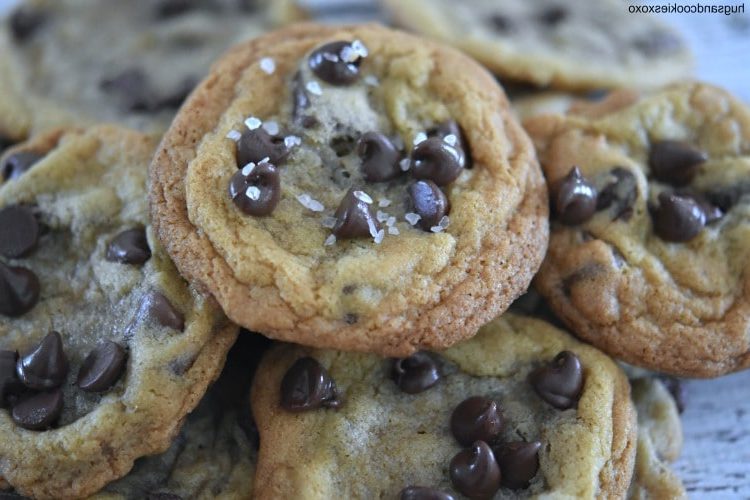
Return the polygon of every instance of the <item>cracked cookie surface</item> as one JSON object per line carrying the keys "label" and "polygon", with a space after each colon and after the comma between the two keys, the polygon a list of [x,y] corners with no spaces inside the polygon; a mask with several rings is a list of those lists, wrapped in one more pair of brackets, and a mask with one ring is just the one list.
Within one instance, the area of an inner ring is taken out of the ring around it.
{"label": "cracked cookie surface", "polygon": [[[64,130],[44,135],[8,151],[2,159],[3,173],[12,173],[0,187],[0,233],[0,359],[0,473],[19,493],[39,498],[81,497],[94,492],[106,483],[126,474],[136,458],[166,450],[185,416],[196,405],[210,382],[217,376],[237,332],[213,301],[195,292],[182,280],[150,229],[146,196],[147,164],[157,143],[152,137],[112,126],[99,126],[84,130]],[[29,169],[18,171],[19,155],[33,152],[40,157]]]}

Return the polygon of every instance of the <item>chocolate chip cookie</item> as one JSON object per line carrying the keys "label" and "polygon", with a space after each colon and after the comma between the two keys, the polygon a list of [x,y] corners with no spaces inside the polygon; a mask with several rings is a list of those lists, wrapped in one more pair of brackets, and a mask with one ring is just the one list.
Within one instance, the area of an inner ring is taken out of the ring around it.
{"label": "chocolate chip cookie", "polygon": [[490,498],[513,498],[534,496],[584,498],[623,497],[631,480],[636,442],[636,418],[626,377],[608,357],[541,321],[508,313],[480,329],[476,337],[440,353],[422,351],[407,358],[385,359],[370,355],[317,350],[287,345],[271,349],[262,362],[253,385],[252,404],[262,443],[256,473],[265,480],[255,485],[258,498]]}
{"label": "chocolate chip cookie", "polygon": [[[9,152],[3,159],[3,172],[12,172],[0,187],[0,456],[0,474],[20,493],[37,498],[82,497],[127,473],[136,458],[166,450],[185,415],[192,410],[220,369],[237,332],[211,299],[204,298],[183,281],[154,236],[147,218],[146,183],[148,162],[156,145],[154,138],[112,126],[101,126],[82,131],[70,130],[47,135]],[[19,155],[41,155],[31,167],[21,172]]]}
{"label": "chocolate chip cookie", "polygon": [[176,110],[195,84],[204,77],[214,59],[232,44],[255,36],[282,22],[299,17],[300,11],[294,0],[119,0],[115,2],[84,2],[73,0],[25,0],[3,21],[0,33],[0,81],[3,91],[0,101],[0,132],[13,139],[58,125],[104,121],[122,123],[141,130],[164,131]]}
{"label": "chocolate chip cookie", "polygon": [[552,224],[550,250],[535,283],[555,312],[575,333],[611,355],[636,365],[677,375],[713,376],[750,366],[750,303],[747,235],[750,230],[750,166],[750,110],[721,89],[697,83],[671,87],[642,99],[631,105],[593,119],[577,116],[545,116],[526,121],[526,129],[532,134],[551,188]]}
{"label": "chocolate chip cookie", "polygon": [[151,209],[159,235],[184,277],[212,292],[233,321],[271,337],[313,346],[404,355],[423,347],[440,348],[469,337],[525,290],[545,251],[548,232],[546,188],[529,141],[511,114],[502,91],[481,67],[455,50],[375,25],[333,28],[310,24],[286,29],[239,46],[226,55],[188,101],[163,139],[151,167]]}
{"label": "chocolate chip cookie", "polygon": [[501,77],[532,83],[541,86],[583,90],[624,86],[653,87],[688,76],[691,66],[691,56],[683,40],[653,16],[628,13],[628,3],[615,0],[579,1],[540,0],[531,2],[524,0],[473,0],[457,2],[446,0],[383,0],[397,23],[419,33],[443,40],[460,48],[480,61]]}

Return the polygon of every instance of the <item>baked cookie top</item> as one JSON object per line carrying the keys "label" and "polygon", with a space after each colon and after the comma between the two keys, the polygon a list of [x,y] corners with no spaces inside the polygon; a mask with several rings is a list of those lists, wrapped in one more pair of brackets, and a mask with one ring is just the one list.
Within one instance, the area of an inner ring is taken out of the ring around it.
{"label": "baked cookie top", "polygon": [[0,185],[0,444],[0,473],[19,493],[38,498],[80,497],[90,494],[108,482],[127,473],[136,458],[166,450],[185,415],[192,410],[220,369],[237,332],[213,301],[200,296],[183,281],[150,230],[146,197],[147,164],[156,144],[152,137],[112,126],[100,126],[81,131],[70,130],[51,133],[9,151],[1,160],[3,169],[19,155],[34,152],[43,156],[30,169]]}
{"label": "baked cookie top", "polygon": [[195,410],[187,417],[181,430],[168,450],[163,454],[139,459],[127,476],[108,485],[90,500],[111,500],[138,499],[177,500],[185,499],[206,500],[217,498],[232,499],[248,499],[252,497],[258,442],[258,434],[251,416],[249,394],[252,376],[263,352],[269,343],[264,337],[242,331],[227,356],[226,363],[218,379],[209,389]]}
{"label": "baked cookie top", "polygon": [[3,21],[0,37],[0,81],[3,91],[0,101],[0,131],[13,139],[61,125],[104,121],[121,123],[142,130],[163,131],[186,96],[205,75],[214,59],[234,43],[256,36],[279,23],[299,15],[294,0],[177,0],[94,2],[75,0],[25,0]]}
{"label": "baked cookie top", "polygon": [[180,112],[158,150],[151,167],[151,208],[160,236],[181,272],[196,284],[211,291],[234,322],[271,337],[316,346],[405,355],[421,347],[443,347],[470,336],[526,288],[545,251],[548,227],[546,190],[530,142],[510,112],[502,90],[480,66],[454,50],[375,25],[332,28],[307,23],[238,46],[223,57]]}
{"label": "baked cookie top", "polygon": [[550,248],[535,284],[548,301],[556,313],[577,334],[608,353],[633,364],[678,375],[715,376],[749,366],[750,298],[749,239],[750,223],[750,110],[723,90],[697,83],[672,86],[627,106],[595,118],[553,115],[530,119],[525,124],[533,139],[551,187],[553,212]]}
{"label": "baked cookie top", "polygon": [[448,0],[383,0],[398,24],[425,35],[440,39],[457,46],[483,63],[499,76],[543,86],[573,89],[593,89],[623,86],[653,87],[688,76],[691,65],[691,56],[684,42],[672,31],[654,17],[628,13],[629,4],[614,0],[560,2],[556,0],[527,1],[523,0],[474,0],[455,2]]}
{"label": "baked cookie top", "polygon": [[262,361],[253,385],[252,406],[262,442],[256,474],[266,480],[256,485],[258,498],[399,498],[422,498],[413,491],[419,487],[458,497],[487,498],[556,497],[587,498],[623,497],[630,482],[635,454],[636,424],[627,378],[609,358],[542,321],[508,313],[484,326],[474,338],[438,354],[422,352],[405,359],[388,360],[371,355],[316,350],[288,345],[273,348]]}

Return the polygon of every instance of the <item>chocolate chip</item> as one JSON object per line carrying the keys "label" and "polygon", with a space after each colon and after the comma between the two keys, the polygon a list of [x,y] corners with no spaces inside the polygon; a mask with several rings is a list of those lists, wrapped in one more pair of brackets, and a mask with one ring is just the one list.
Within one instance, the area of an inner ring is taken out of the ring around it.
{"label": "chocolate chip", "polygon": [[371,204],[372,200],[367,194],[362,191],[351,188],[344,197],[334,215],[336,222],[332,230],[333,234],[338,238],[353,238],[371,236],[375,236],[381,228],[372,211]]}
{"label": "chocolate chip", "polygon": [[23,387],[17,376],[16,370],[16,366],[18,355],[17,351],[0,350],[0,408],[8,408],[11,403],[11,398],[18,395],[23,391]]}
{"label": "chocolate chip", "polygon": [[613,207],[612,216],[612,221],[621,219],[627,221],[632,217],[633,211],[633,207],[638,196],[638,189],[636,177],[630,170],[622,167],[614,167],[609,174],[615,178],[605,186],[597,196],[596,210],[604,210]]}
{"label": "chocolate chip", "polygon": [[512,31],[514,27],[514,24],[510,17],[505,15],[499,14],[492,14],[488,19],[489,24],[496,32],[504,34]]}
{"label": "chocolate chip", "polygon": [[154,110],[171,109],[176,109],[180,107],[195,87],[197,85],[198,79],[190,76],[185,78],[180,82],[170,91],[160,96],[157,96],[154,100],[153,106]]}
{"label": "chocolate chip", "polygon": [[176,309],[169,300],[160,292],[153,291],[145,295],[139,308],[138,317],[141,318],[154,321],[159,325],[180,331],[184,330],[184,315]]}
{"label": "chocolate chip", "polygon": [[686,242],[696,237],[704,228],[706,221],[706,216],[697,202],[690,197],[663,192],[658,195],[659,205],[652,209],[651,213],[655,233],[662,239],[669,242]]}
{"label": "chocolate chip", "polygon": [[705,196],[711,204],[719,208],[725,213],[729,211],[745,196],[750,194],[750,181],[740,181],[728,186],[715,187],[706,191]]}
{"label": "chocolate chip", "polygon": [[415,178],[431,180],[441,187],[454,181],[462,172],[465,160],[457,138],[455,143],[451,144],[442,138],[438,137],[431,137],[419,143],[414,149],[411,156],[412,174]]}
{"label": "chocolate chip", "polygon": [[678,191],[677,194],[688,197],[694,200],[704,214],[705,218],[705,224],[708,225],[721,219],[725,215],[721,208],[711,203],[707,197],[699,193],[688,190],[686,191]]}
{"label": "chocolate chip", "polygon": [[317,409],[322,407],[329,408],[338,408],[341,404],[335,383],[325,368],[316,360],[310,357],[305,357],[297,360],[291,368],[286,372],[281,385],[281,406],[285,409],[292,412],[300,412]]}
{"label": "chocolate chip", "polygon": [[652,144],[649,156],[649,166],[655,179],[676,186],[684,186],[690,183],[697,173],[699,168],[708,158],[707,154],[691,145],[683,142],[668,140]]}
{"label": "chocolate chip", "polygon": [[357,146],[357,150],[359,157],[362,161],[361,168],[364,179],[368,182],[381,182],[390,180],[399,176],[402,172],[399,166],[399,162],[401,158],[401,153],[387,136],[378,132],[366,132],[359,140]]}
{"label": "chocolate chip", "polygon": [[111,388],[120,378],[124,370],[127,357],[127,352],[123,347],[116,343],[111,341],[105,341],[95,348],[85,359],[79,371],[77,382],[78,387],[84,391],[89,392],[102,392]]}
{"label": "chocolate chip", "polygon": [[575,225],[583,223],[587,221],[592,217],[596,210],[597,202],[597,193],[596,189],[581,173],[578,167],[574,166],[565,177],[558,182],[554,192],[553,200],[555,212],[558,218],[563,224],[570,225]]}
{"label": "chocolate chip", "polygon": [[530,374],[529,379],[534,389],[543,400],[558,409],[566,409],[574,407],[580,397],[583,387],[583,369],[579,358],[573,353],[569,351],[561,351],[550,364],[538,368]]}
{"label": "chocolate chip", "polygon": [[466,137],[458,123],[454,120],[447,120],[428,132],[428,135],[442,138],[450,143],[455,142],[448,136],[453,136],[458,139],[456,146],[459,147],[462,154],[462,166],[466,168],[471,168],[470,148],[466,139]]}
{"label": "chocolate chip", "polygon": [[662,376],[661,380],[664,384],[674,400],[679,413],[683,413],[686,407],[688,396],[687,390],[682,380],[674,377]]}
{"label": "chocolate chip", "polygon": [[12,317],[17,317],[22,315],[27,312],[35,306],[39,299],[40,287],[38,279],[32,271],[22,267],[12,267],[0,262],[0,314]]}
{"label": "chocolate chip", "polygon": [[229,195],[233,202],[243,213],[253,216],[265,216],[271,214],[279,202],[281,194],[280,179],[279,173],[275,166],[267,162],[262,162],[254,166],[250,164],[241,170],[237,171],[231,178],[229,186]]}
{"label": "chocolate chip", "polygon": [[455,500],[453,496],[444,492],[433,488],[416,486],[410,486],[403,489],[399,494],[399,500]]}
{"label": "chocolate chip", "polygon": [[527,488],[530,482],[538,472],[539,466],[539,459],[538,454],[542,444],[538,441],[531,442],[514,442],[506,443],[494,450],[496,458],[502,472],[502,486],[512,489],[518,489]]}
{"label": "chocolate chip", "polygon": [[283,138],[270,135],[264,128],[260,127],[253,130],[247,130],[241,136],[237,144],[237,165],[240,169],[251,163],[259,163],[265,160],[274,165],[281,165],[286,159],[290,152],[289,148],[285,144]]}
{"label": "chocolate chip", "polygon": [[443,217],[448,214],[450,207],[449,201],[441,189],[433,182],[429,180],[419,180],[410,185],[408,189],[412,210],[421,217],[418,223],[419,226],[426,231],[430,231],[432,227],[437,226]]}
{"label": "chocolate chip", "polygon": [[450,476],[452,483],[457,490],[467,497],[483,499],[490,498],[499,490],[501,482],[501,471],[490,447],[484,441],[477,441],[471,447],[460,452],[454,456],[450,463]]}
{"label": "chocolate chip", "polygon": [[16,366],[18,377],[25,386],[34,390],[44,390],[58,387],[64,383],[69,367],[67,358],[64,352],[61,336],[57,331],[51,331],[44,338],[32,351],[19,359]]}
{"label": "chocolate chip", "polygon": [[392,364],[391,375],[397,386],[405,393],[412,394],[423,392],[437,383],[441,376],[437,360],[430,354],[426,352],[418,352],[406,358],[394,359]]}
{"label": "chocolate chip", "polygon": [[99,85],[101,90],[111,94],[115,94],[119,98],[121,107],[127,111],[153,111],[155,107],[154,100],[154,96],[150,88],[150,83],[148,78],[141,68],[128,68],[112,77],[108,77],[101,80]]}
{"label": "chocolate chip", "polygon": [[44,154],[32,151],[21,151],[8,156],[2,164],[2,175],[3,181],[14,180],[18,178],[31,168],[36,163],[44,157]]}
{"label": "chocolate chip", "polygon": [[44,25],[47,20],[47,15],[42,11],[29,6],[24,6],[17,9],[10,15],[9,22],[11,32],[16,42],[25,42],[30,38]]}
{"label": "chocolate chip", "polygon": [[556,26],[568,16],[568,11],[564,6],[558,5],[553,5],[540,12],[537,16],[537,18],[540,23],[549,27]]}
{"label": "chocolate chip", "polygon": [[108,261],[126,264],[140,265],[144,263],[151,257],[151,253],[144,228],[136,228],[123,231],[112,240],[108,246],[106,257]]}
{"label": "chocolate chip", "polygon": [[353,83],[359,78],[359,67],[363,59],[367,54],[367,50],[361,42],[336,41],[323,45],[312,52],[309,58],[309,66],[316,76],[327,83],[334,85],[348,85]]}
{"label": "chocolate chip", "polygon": [[51,428],[62,412],[63,404],[63,395],[61,389],[57,389],[52,391],[39,393],[35,394],[23,399],[13,406],[12,413],[12,418],[15,423],[21,427],[30,430],[45,430]]}
{"label": "chocolate chip", "polygon": [[473,396],[461,402],[453,411],[450,422],[451,430],[457,441],[464,446],[468,446],[476,441],[492,442],[502,430],[504,425],[504,420],[496,401],[482,396]]}
{"label": "chocolate chip", "polygon": [[40,233],[40,229],[39,224],[32,210],[28,206],[20,205],[11,205],[0,209],[0,254],[8,258],[19,258],[28,256],[37,246]]}
{"label": "chocolate chip", "polygon": [[194,0],[160,0],[156,3],[154,12],[157,19],[165,19],[181,15],[191,10],[196,6]]}
{"label": "chocolate chip", "polygon": [[680,51],[683,47],[683,43],[677,36],[670,32],[662,30],[655,30],[642,35],[633,41],[633,46],[645,55],[650,57],[664,55]]}

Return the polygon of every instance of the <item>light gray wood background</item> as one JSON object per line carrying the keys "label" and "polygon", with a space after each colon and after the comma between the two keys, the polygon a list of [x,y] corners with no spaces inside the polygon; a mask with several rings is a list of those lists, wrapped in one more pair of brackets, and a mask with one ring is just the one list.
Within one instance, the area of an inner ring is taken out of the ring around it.
{"label": "light gray wood background", "polygon": [[[682,457],[675,465],[692,499],[750,498],[750,396],[750,370],[718,379],[687,381],[688,398],[683,420],[685,443]],[[678,28],[689,42],[696,56],[696,77],[720,85],[750,102],[750,13],[740,15],[725,16],[719,15],[675,14],[663,15],[663,19]],[[379,19],[374,0],[301,0],[323,19],[333,22]],[[707,4],[745,4],[734,0],[724,1],[702,0]],[[0,0],[0,13],[13,4],[14,0]],[[630,4],[629,0],[621,0],[624,10]],[[677,0],[681,5],[699,0]]]}

